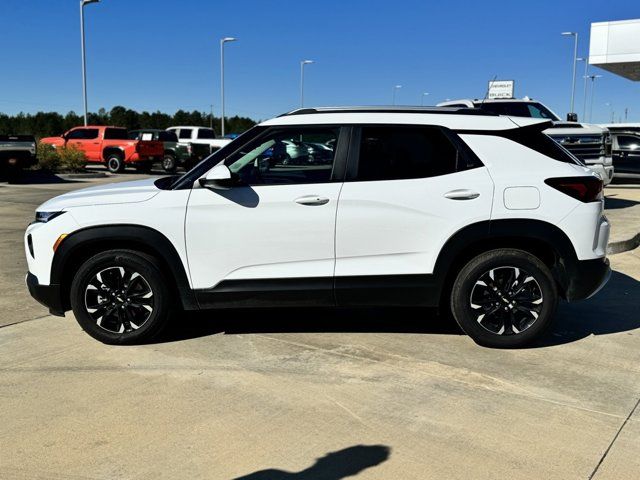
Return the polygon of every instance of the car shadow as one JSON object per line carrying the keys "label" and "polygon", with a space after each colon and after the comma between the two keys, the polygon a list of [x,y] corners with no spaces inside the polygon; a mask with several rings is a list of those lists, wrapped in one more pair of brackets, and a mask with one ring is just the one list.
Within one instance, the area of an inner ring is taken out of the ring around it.
{"label": "car shadow", "polygon": [[452,318],[439,315],[435,309],[391,307],[335,308],[292,308],[228,309],[199,312],[184,312],[174,319],[162,335],[154,339],[153,343],[165,343],[186,340],[223,333],[228,334],[271,333],[311,333],[334,332],[367,333],[404,333],[449,334],[461,335],[463,333]]}
{"label": "car shadow", "polygon": [[626,208],[634,206],[640,204],[640,201],[631,200],[620,198],[615,197],[615,193],[614,196],[609,196],[605,197],[605,210],[609,210]]}
{"label": "car shadow", "polygon": [[78,183],[78,180],[75,180],[62,178],[51,172],[36,170],[32,171],[28,170],[18,172],[15,176],[7,177],[0,175],[0,182],[5,181],[11,184],[20,185],[56,184],[69,183]]}
{"label": "car shadow", "polygon": [[[352,333],[415,333],[429,335],[463,335],[462,331],[449,315],[439,315],[436,309],[391,307],[363,308],[282,308],[260,309],[229,309],[200,312],[184,312],[175,317],[167,329],[152,343],[166,343],[186,340],[218,334],[345,332]],[[573,342],[592,335],[604,335],[640,329],[640,318],[637,301],[640,297],[640,282],[625,274],[614,271],[608,284],[592,298],[574,303],[561,302],[551,329],[546,335],[526,348],[544,348]]]}
{"label": "car shadow", "polygon": [[574,303],[563,302],[559,306],[553,326],[550,332],[538,341],[532,344],[530,348],[538,348],[559,345],[573,342],[592,335],[604,335],[632,331],[640,328],[640,315],[638,311],[638,299],[640,299],[640,282],[629,276],[614,270],[610,279],[606,286],[592,298]]}
{"label": "car shadow", "polygon": [[383,445],[356,445],[335,452],[331,452],[315,461],[313,465],[299,472],[291,472],[275,469],[269,469],[258,471],[239,477],[235,477],[234,480],[339,480],[356,475],[366,469],[377,466],[389,458],[391,449]]}

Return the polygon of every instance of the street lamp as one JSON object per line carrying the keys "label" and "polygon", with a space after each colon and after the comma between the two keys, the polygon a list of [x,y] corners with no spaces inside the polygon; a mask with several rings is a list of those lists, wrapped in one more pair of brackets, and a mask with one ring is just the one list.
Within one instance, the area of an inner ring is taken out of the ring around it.
{"label": "street lamp", "polygon": [[586,115],[587,93],[588,64],[589,65],[588,57],[581,57],[576,60],[580,61],[584,61],[585,63],[584,73],[583,77],[584,81],[583,104],[583,112],[582,119],[586,120]]}
{"label": "street lamp", "polygon": [[570,113],[574,113],[575,86],[576,84],[576,68],[577,58],[578,36],[578,32],[562,32],[562,36],[574,36],[574,51],[573,66],[572,89],[570,108]]}
{"label": "street lamp", "polygon": [[401,88],[402,88],[402,85],[396,85],[392,87],[392,105],[395,105],[396,103],[395,98],[396,100],[396,91]]}
{"label": "street lamp", "polygon": [[589,118],[589,122],[591,122],[592,118],[592,113],[594,96],[595,92],[595,80],[602,77],[602,75],[588,75],[587,78],[591,79],[591,92],[590,105]]}
{"label": "street lamp", "polygon": [[305,65],[311,64],[315,62],[312,60],[304,60],[300,62],[301,75],[300,84],[300,107],[302,108],[304,105],[304,69]]}
{"label": "street lamp", "polygon": [[86,80],[86,68],[85,45],[84,22],[84,6],[91,3],[97,3],[101,0],[80,0],[80,11],[81,33],[81,44],[82,66],[82,73],[83,95],[84,117],[84,126],[87,126],[88,122],[87,117],[87,103]]}
{"label": "street lamp", "polygon": [[225,133],[225,105],[224,82],[224,44],[228,42],[232,42],[238,39],[231,37],[225,37],[220,40],[220,47],[221,55],[220,53],[221,61],[221,136],[224,137]]}
{"label": "street lamp", "polygon": [[425,92],[423,94],[422,92],[421,99],[421,106],[425,105],[424,104],[424,97],[428,96],[431,93]]}

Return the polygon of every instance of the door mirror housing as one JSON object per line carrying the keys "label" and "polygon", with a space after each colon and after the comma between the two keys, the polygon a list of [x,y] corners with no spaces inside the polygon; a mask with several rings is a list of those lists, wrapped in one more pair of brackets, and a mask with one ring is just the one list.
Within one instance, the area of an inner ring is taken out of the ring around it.
{"label": "door mirror housing", "polygon": [[232,172],[230,170],[223,162],[214,167],[203,177],[198,180],[200,185],[205,188],[224,190],[232,188],[238,184],[238,176]]}

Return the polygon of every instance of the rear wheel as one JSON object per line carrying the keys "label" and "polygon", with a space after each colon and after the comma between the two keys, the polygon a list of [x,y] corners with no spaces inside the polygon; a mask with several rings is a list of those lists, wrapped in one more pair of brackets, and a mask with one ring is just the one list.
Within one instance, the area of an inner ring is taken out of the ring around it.
{"label": "rear wheel", "polygon": [[78,270],[71,285],[71,304],[75,317],[82,328],[95,339],[108,344],[133,344],[148,341],[158,334],[166,324],[170,315],[170,292],[167,287],[167,280],[162,272],[155,266],[156,262],[154,258],[142,253],[128,250],[113,250],[101,253],[87,260]]}
{"label": "rear wheel", "polygon": [[557,287],[548,267],[536,257],[524,251],[513,249],[499,249],[480,254],[465,265],[458,274],[451,293],[451,308],[455,319],[464,332],[480,345],[491,347],[510,348],[524,346],[542,335],[552,322],[558,300]]}
{"label": "rear wheel", "polygon": [[122,154],[113,152],[107,155],[106,160],[106,165],[109,172],[114,173],[119,173],[123,171],[125,167],[124,160]]}

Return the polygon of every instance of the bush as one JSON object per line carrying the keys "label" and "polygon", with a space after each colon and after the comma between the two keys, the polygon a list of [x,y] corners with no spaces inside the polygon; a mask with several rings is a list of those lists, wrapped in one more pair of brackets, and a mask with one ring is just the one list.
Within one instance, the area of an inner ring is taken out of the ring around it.
{"label": "bush", "polygon": [[58,151],[53,146],[48,144],[38,143],[37,148],[38,166],[40,169],[49,171],[53,172],[57,171],[60,165],[60,156]]}
{"label": "bush", "polygon": [[77,172],[84,170],[87,162],[85,153],[71,144],[70,146],[66,146],[59,149],[60,164],[59,168],[63,171]]}

